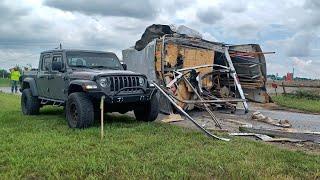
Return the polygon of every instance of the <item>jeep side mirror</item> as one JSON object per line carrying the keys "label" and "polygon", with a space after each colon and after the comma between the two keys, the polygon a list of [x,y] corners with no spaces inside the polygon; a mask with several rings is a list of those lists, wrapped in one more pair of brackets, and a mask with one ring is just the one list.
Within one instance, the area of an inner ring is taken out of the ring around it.
{"label": "jeep side mirror", "polygon": [[62,62],[52,62],[52,70],[55,71],[60,71],[58,72],[62,71]]}
{"label": "jeep side mirror", "polygon": [[122,66],[124,70],[127,70],[127,65],[124,63],[122,63]]}

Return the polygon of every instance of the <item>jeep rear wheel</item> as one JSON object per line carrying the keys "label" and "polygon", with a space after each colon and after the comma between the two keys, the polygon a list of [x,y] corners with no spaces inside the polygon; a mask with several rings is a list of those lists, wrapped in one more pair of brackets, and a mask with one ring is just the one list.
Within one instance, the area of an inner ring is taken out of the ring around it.
{"label": "jeep rear wheel", "polygon": [[153,95],[150,101],[134,110],[134,113],[137,120],[141,121],[145,121],[147,122],[156,120],[157,117],[159,112],[159,103],[156,95]]}
{"label": "jeep rear wheel", "polygon": [[69,95],[66,105],[66,115],[69,127],[72,128],[86,128],[92,125],[94,121],[93,103],[90,99],[85,93],[81,92],[76,92]]}
{"label": "jeep rear wheel", "polygon": [[24,115],[34,115],[39,114],[40,104],[39,99],[37,97],[33,96],[31,90],[29,89],[24,89],[22,93],[21,100],[21,108]]}

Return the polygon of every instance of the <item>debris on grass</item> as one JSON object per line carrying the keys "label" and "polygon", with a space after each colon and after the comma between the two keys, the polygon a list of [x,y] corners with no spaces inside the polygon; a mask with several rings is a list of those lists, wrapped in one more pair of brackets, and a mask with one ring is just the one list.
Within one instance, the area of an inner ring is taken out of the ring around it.
{"label": "debris on grass", "polygon": [[170,115],[165,116],[165,118],[161,120],[162,122],[166,123],[177,122],[185,120],[180,116],[182,115],[178,114],[171,113]]}
{"label": "debris on grass", "polygon": [[302,140],[290,138],[274,138],[264,134],[250,133],[229,133],[230,136],[254,136],[266,142],[289,142],[296,143],[305,142],[305,140]]}
{"label": "debris on grass", "polygon": [[315,143],[320,143],[320,132],[300,131],[299,131],[295,129],[288,129],[284,128],[278,129],[269,129],[252,127],[240,126],[239,129],[242,132],[260,134],[262,134],[274,137],[280,137],[298,140],[314,142]]}

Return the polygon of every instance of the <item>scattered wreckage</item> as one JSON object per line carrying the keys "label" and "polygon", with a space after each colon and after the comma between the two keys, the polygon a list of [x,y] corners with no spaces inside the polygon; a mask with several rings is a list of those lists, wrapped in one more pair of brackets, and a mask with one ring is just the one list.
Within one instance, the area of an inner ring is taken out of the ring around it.
{"label": "scattered wreckage", "polygon": [[[213,111],[219,108],[229,109],[232,112],[236,111],[237,104],[242,103],[246,114],[248,111],[247,99],[255,102],[268,103],[270,98],[266,91],[266,64],[264,54],[272,53],[274,52],[263,52],[258,44],[232,45],[209,41],[202,39],[201,34],[184,26],[174,27],[166,25],[152,25],[147,27],[140,40],[137,41],[134,47],[122,51],[123,59],[129,70],[136,71],[145,74],[147,77],[159,91],[158,96],[159,96],[160,112],[171,115],[177,111],[183,115],[205,133],[210,136],[225,141],[229,141],[229,139],[219,137],[213,134],[207,129],[190,116],[187,112],[195,108],[202,109],[208,112],[210,118],[214,123],[217,128],[222,129],[219,119],[215,115]],[[287,121],[283,122],[272,119],[257,113],[252,117],[257,121],[267,123],[286,128],[291,126]]]}
{"label": "scattered wreckage", "polygon": [[229,108],[233,113],[236,109],[237,103],[242,103],[246,113],[248,110],[248,106],[245,98],[250,99],[260,102],[267,102],[269,98],[265,90],[266,72],[266,67],[263,53],[258,45],[240,45],[232,46],[227,44],[209,41],[202,39],[201,34],[196,31],[183,26],[177,28],[166,25],[151,25],[145,31],[140,40],[136,42],[135,47],[123,50],[123,60],[129,70],[140,72],[147,75],[148,79],[152,80],[161,93],[160,103],[161,111],[167,114],[173,114],[176,109],[188,117],[186,111],[194,109],[195,107],[203,109],[207,111],[215,123],[217,127],[221,129],[221,125],[212,111],[218,108]]}

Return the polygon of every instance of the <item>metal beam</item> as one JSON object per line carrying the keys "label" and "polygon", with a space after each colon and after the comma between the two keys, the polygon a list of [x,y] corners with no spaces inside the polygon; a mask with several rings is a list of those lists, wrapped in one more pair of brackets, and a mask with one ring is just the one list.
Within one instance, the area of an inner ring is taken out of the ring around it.
{"label": "metal beam", "polygon": [[[226,58],[231,71],[230,70],[230,74],[233,78],[236,85],[238,91],[240,95],[241,99],[246,100],[244,93],[238,78],[234,67],[230,56],[229,54],[228,47],[225,47],[225,56]],[[246,101],[244,101],[243,104],[246,114],[248,111],[248,105]]]}

